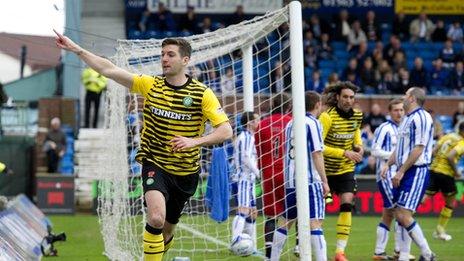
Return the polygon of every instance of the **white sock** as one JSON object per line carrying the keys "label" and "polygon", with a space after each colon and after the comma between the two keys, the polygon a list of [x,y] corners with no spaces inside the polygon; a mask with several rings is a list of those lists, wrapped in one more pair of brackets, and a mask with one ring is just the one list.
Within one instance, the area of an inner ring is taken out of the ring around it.
{"label": "white sock", "polygon": [[389,227],[384,224],[381,222],[380,222],[377,227],[377,236],[376,241],[375,254],[381,254],[385,252],[385,249],[388,242],[389,234]]}
{"label": "white sock", "polygon": [[311,240],[312,250],[315,256],[315,260],[318,261],[327,261],[327,247],[325,238],[322,229],[316,229],[311,231]]}
{"label": "white sock", "polygon": [[396,220],[394,223],[395,238],[394,247],[394,251],[398,253],[400,252],[400,246],[401,248],[400,242],[402,241],[401,237],[402,227]]}
{"label": "white sock", "polygon": [[410,236],[417,246],[420,248],[422,256],[426,257],[424,258],[429,258],[431,255],[431,250],[425,237],[424,236],[419,224],[414,221],[413,222],[407,229],[408,232]]}
{"label": "white sock", "polygon": [[244,232],[248,234],[252,238],[254,245],[255,251],[257,248],[256,230],[256,223],[254,219],[253,221],[250,217],[246,218],[246,224],[245,222]]}
{"label": "white sock", "polygon": [[[400,260],[408,261],[409,260],[409,256],[411,244],[412,240],[408,233],[406,229],[399,224],[397,224],[397,229],[395,232],[395,245],[397,245],[398,245],[398,252],[400,252],[399,259]],[[396,246],[395,246],[395,250],[396,250]]]}
{"label": "white sock", "polygon": [[243,232],[245,224],[245,218],[243,214],[237,214],[234,218],[232,225],[232,242]]}
{"label": "white sock", "polygon": [[270,260],[273,261],[279,261],[282,250],[287,238],[287,230],[284,228],[279,228],[274,232],[273,243],[271,252],[271,256]]}

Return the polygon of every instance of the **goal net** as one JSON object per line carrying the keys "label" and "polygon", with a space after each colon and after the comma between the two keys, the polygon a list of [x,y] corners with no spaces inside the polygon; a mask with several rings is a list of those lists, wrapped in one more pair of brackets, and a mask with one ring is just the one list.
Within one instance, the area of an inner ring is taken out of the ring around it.
{"label": "goal net", "polygon": [[[239,121],[241,113],[246,110],[253,110],[263,117],[269,116],[271,110],[278,111],[282,108],[271,108],[271,99],[273,94],[286,91],[290,92],[292,66],[290,56],[289,8],[285,7],[247,21],[208,33],[186,37],[192,46],[193,51],[188,70],[190,75],[206,84],[214,91],[231,121],[235,137],[240,133],[241,127]],[[105,253],[111,260],[140,260],[143,254],[141,237],[145,221],[145,212],[142,199],[141,176],[141,167],[135,160],[135,154],[139,145],[142,122],[143,98],[129,92],[111,81],[107,96],[104,139],[109,147],[98,161],[105,162],[99,166],[98,211],[105,248]],[[212,162],[212,147],[202,148],[201,165],[201,178],[196,192],[184,209],[184,213],[176,229],[174,245],[166,254],[165,260],[170,260],[174,257],[188,257],[192,260],[237,259],[229,250],[231,239],[231,224],[237,209],[234,196],[228,189],[220,193],[230,194],[229,200],[230,204],[225,208],[227,220],[219,222],[211,218],[211,209],[206,200],[207,182]],[[113,59],[118,66],[137,74],[158,75],[162,74],[160,63],[161,44],[162,40],[153,39],[149,40],[118,40],[117,53]],[[258,253],[255,254],[257,260],[264,258],[264,225],[265,218],[262,212],[262,192],[259,180],[255,189],[259,214],[256,223]],[[223,145],[229,177],[235,172],[235,162],[233,162],[233,142]],[[283,260],[293,258],[293,248],[295,244],[295,231],[291,229],[282,257]],[[206,133],[212,130],[207,126]]]}

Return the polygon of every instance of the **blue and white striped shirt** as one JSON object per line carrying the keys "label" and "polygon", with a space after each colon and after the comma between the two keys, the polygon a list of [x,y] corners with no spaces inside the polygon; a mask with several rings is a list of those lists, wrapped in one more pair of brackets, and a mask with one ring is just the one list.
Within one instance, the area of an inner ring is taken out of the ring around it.
{"label": "blue and white striped shirt", "polygon": [[[398,138],[398,125],[393,121],[389,120],[383,123],[375,130],[374,135],[374,140],[372,145],[371,154],[373,156],[376,158],[376,180],[379,181],[381,180],[380,173],[384,165],[390,157],[396,147]],[[396,172],[396,165],[392,165],[389,170],[389,177]]]}
{"label": "blue and white striped shirt", "polygon": [[[310,184],[322,181],[315,167],[314,162],[312,158],[312,153],[318,151],[323,151],[322,130],[322,126],[318,119],[308,113],[305,118],[306,130],[307,145],[308,163],[308,170],[307,172],[309,185]],[[285,129],[285,145],[284,164],[285,186],[287,188],[295,188],[295,173],[294,146],[293,121],[290,121],[287,125]]]}
{"label": "blue and white striped shirt", "polygon": [[257,154],[255,144],[255,140],[254,135],[247,130],[245,130],[240,133],[236,139],[235,143],[234,154],[234,160],[236,168],[236,174],[233,180],[236,181],[245,179],[254,182],[255,178],[259,178],[260,173],[257,164]]}
{"label": "blue and white striped shirt", "polygon": [[434,130],[433,125],[433,120],[430,114],[422,108],[417,108],[406,116],[401,123],[398,129],[398,143],[396,153],[396,164],[399,169],[402,166],[415,146],[420,145],[424,145],[424,150],[417,160],[414,164],[416,166],[427,165],[431,163],[433,139],[433,134]]}

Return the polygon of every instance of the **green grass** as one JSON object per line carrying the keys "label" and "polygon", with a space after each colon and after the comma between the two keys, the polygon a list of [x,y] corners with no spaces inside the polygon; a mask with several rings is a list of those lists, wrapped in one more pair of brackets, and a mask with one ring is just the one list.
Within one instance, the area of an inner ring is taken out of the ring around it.
{"label": "green grass", "polygon": [[[108,260],[102,254],[104,250],[102,238],[99,231],[98,217],[90,215],[60,216],[49,216],[52,222],[56,233],[63,231],[67,234],[67,242],[59,242],[55,245],[58,250],[59,257],[45,258],[49,260]],[[437,221],[436,217],[432,218],[426,217],[418,217],[418,220],[432,249],[438,255],[439,260],[452,261],[464,260],[464,248],[462,245],[464,242],[464,218],[452,218],[448,225],[448,232],[453,236],[453,240],[446,242],[439,241],[432,239],[431,235]],[[371,256],[375,245],[376,227],[379,221],[379,217],[369,217],[353,216],[353,226],[351,235],[346,252],[351,261],[358,261],[371,260]],[[208,253],[197,253],[194,257],[190,256],[192,260],[261,260],[255,257],[242,258],[231,256],[227,250]],[[330,259],[335,249],[335,230],[336,216],[330,216],[326,218],[324,226],[324,231],[328,245],[328,253]],[[287,241],[286,248],[287,254],[282,257],[282,260],[298,260],[290,253],[295,243],[293,236]],[[223,229],[229,224],[225,223],[213,226],[209,226],[209,230]],[[413,243],[412,250],[412,254],[419,258],[419,250]],[[392,253],[392,245],[393,234],[391,234],[387,252]],[[182,245],[187,249],[188,243],[182,241]],[[262,227],[258,226],[258,233],[262,231]],[[173,248],[181,244],[178,240]],[[170,260],[174,253],[171,254],[166,260]],[[262,218],[257,222],[262,225]],[[181,256],[187,256],[190,254],[185,253]],[[263,245],[261,240],[259,246]]]}

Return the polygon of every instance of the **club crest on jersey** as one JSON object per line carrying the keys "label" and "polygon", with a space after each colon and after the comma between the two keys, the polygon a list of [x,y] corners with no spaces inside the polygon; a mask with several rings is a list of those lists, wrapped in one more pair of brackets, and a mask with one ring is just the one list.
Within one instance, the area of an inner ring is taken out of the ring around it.
{"label": "club crest on jersey", "polygon": [[193,103],[193,99],[189,96],[185,97],[183,99],[183,105],[187,107],[190,107]]}
{"label": "club crest on jersey", "polygon": [[154,183],[154,179],[152,178],[148,178],[146,181],[146,185],[152,185]]}
{"label": "club crest on jersey", "polygon": [[357,122],[353,123],[353,128],[355,128],[356,130],[357,126],[357,123],[355,123]]}

